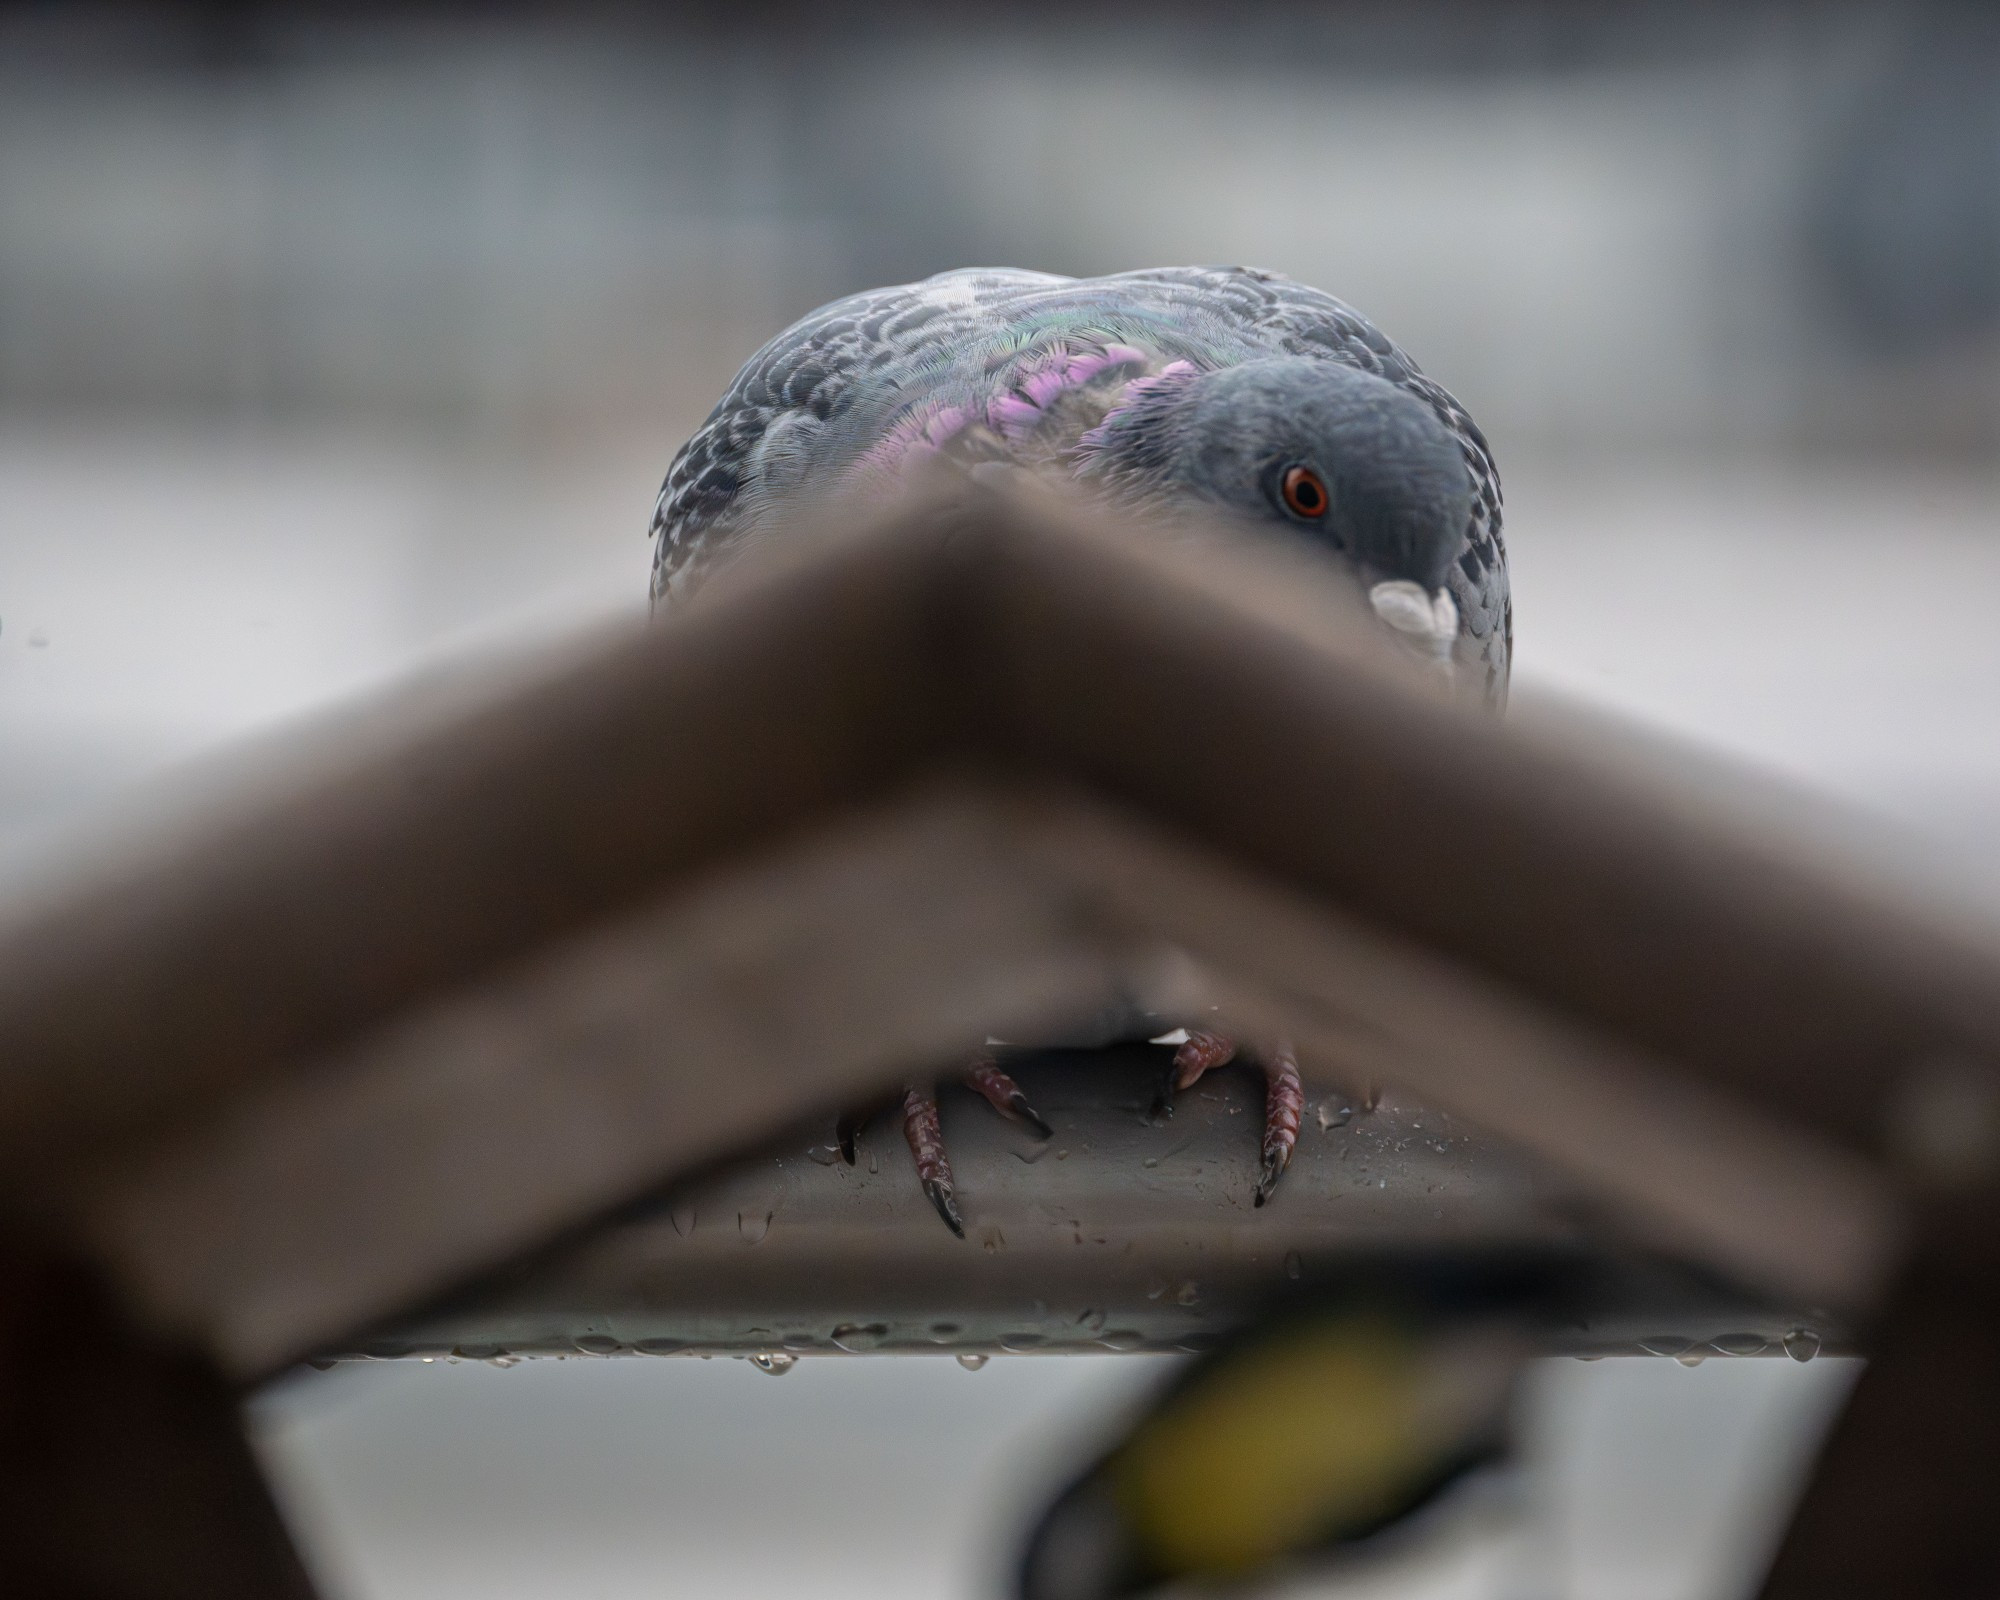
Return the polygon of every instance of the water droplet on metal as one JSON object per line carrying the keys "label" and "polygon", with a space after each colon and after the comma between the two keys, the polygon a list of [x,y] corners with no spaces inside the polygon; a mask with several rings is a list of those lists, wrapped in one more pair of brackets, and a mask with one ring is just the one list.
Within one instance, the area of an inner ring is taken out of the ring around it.
{"label": "water droplet on metal", "polygon": [[751,1355],[748,1360],[757,1370],[775,1376],[785,1375],[796,1366],[798,1358],[793,1354],[782,1351],[769,1351]]}
{"label": "water droplet on metal", "polygon": [[1821,1347],[1821,1337],[1813,1330],[1800,1326],[1789,1331],[1784,1335],[1782,1343],[1785,1353],[1795,1361],[1804,1362],[1812,1360],[1819,1352]]}
{"label": "water droplet on metal", "polygon": [[574,1343],[577,1349],[583,1353],[597,1355],[613,1355],[619,1353],[623,1347],[619,1340],[603,1335],[586,1335],[575,1339]]}
{"label": "water droplet on metal", "polygon": [[1667,1357],[1677,1357],[1691,1349],[1694,1341],[1684,1337],[1665,1335],[1643,1337],[1637,1341],[1640,1349],[1651,1355]]}
{"label": "water droplet on metal", "polygon": [[889,1331],[885,1324],[877,1323],[862,1325],[843,1323],[833,1329],[831,1335],[832,1342],[838,1347],[851,1353],[860,1353],[876,1349],[887,1339]]}
{"label": "water droplet on metal", "polygon": [[633,1345],[634,1350],[642,1355],[655,1356],[666,1356],[684,1353],[688,1347],[684,1341],[666,1338],[641,1339]]}
{"label": "water droplet on metal", "polygon": [[1045,1335],[1029,1331],[1019,1331],[1003,1334],[999,1342],[1003,1350],[1018,1353],[1035,1349],[1047,1343]]}
{"label": "water droplet on metal", "polygon": [[1203,1297],[1200,1286],[1193,1280],[1186,1280],[1180,1284],[1174,1295],[1175,1302],[1183,1308],[1195,1308],[1201,1305]]}
{"label": "water droplet on metal", "polygon": [[1321,1102],[1316,1111],[1316,1119],[1322,1132],[1328,1132],[1347,1125],[1354,1117],[1354,1108],[1343,1099],[1337,1100],[1329,1099]]}
{"label": "water droplet on metal", "polygon": [[958,1354],[955,1359],[962,1368],[969,1371],[977,1371],[984,1367],[990,1359],[986,1353],[967,1352]]}
{"label": "water droplet on metal", "polygon": [[1026,1148],[1015,1148],[1012,1152],[1015,1158],[1025,1164],[1032,1165],[1044,1158],[1051,1148],[1048,1143],[1042,1142]]}
{"label": "water droplet on metal", "polygon": [[1145,1158],[1142,1164],[1146,1169],[1157,1168],[1160,1160],[1156,1157],[1150,1156]]}
{"label": "water droplet on metal", "polygon": [[739,1234],[746,1243],[753,1245],[761,1243],[768,1233],[774,1213],[761,1211],[737,1213],[737,1226]]}
{"label": "water droplet on metal", "polygon": [[1752,1356],[1760,1354],[1768,1347],[1770,1341],[1761,1335],[1750,1333],[1734,1333],[1716,1337],[1710,1341],[1711,1347],[1718,1352],[1732,1356]]}
{"label": "water droplet on metal", "polygon": [[684,1200],[677,1200],[669,1206],[669,1220],[677,1235],[681,1237],[688,1237],[694,1230],[697,1223],[697,1212],[693,1204]]}
{"label": "water droplet on metal", "polygon": [[498,1355],[486,1359],[488,1365],[504,1370],[519,1365],[521,1358],[510,1355]]}
{"label": "water droplet on metal", "polygon": [[820,1166],[830,1167],[841,1161],[840,1151],[835,1144],[815,1144],[806,1151],[808,1158]]}
{"label": "water droplet on metal", "polygon": [[1100,1332],[1105,1326],[1107,1318],[1103,1311],[1087,1308],[1077,1319],[1079,1324],[1092,1333]]}
{"label": "water droplet on metal", "polygon": [[1673,1358],[1680,1364],[1688,1368],[1693,1368],[1701,1365],[1706,1358],[1705,1352],[1700,1350],[1690,1350]]}
{"label": "water droplet on metal", "polygon": [[960,1325],[952,1322],[937,1322],[930,1325],[930,1331],[933,1336],[947,1338],[956,1335],[962,1331]]}
{"label": "water droplet on metal", "polygon": [[1135,1330],[1121,1329],[1107,1332],[1099,1338],[1098,1343],[1108,1349],[1120,1352],[1132,1352],[1145,1348],[1146,1340],[1144,1335]]}
{"label": "water droplet on metal", "polygon": [[867,1169],[871,1175],[879,1173],[879,1165],[876,1153],[871,1149],[867,1154]]}
{"label": "water droplet on metal", "polygon": [[1380,1084],[1371,1082],[1365,1086],[1362,1096],[1362,1110],[1371,1113],[1375,1112],[1381,1104],[1383,1089]]}
{"label": "water droplet on metal", "polygon": [[1288,1251],[1284,1257],[1283,1264],[1286,1275],[1289,1279],[1296,1281],[1303,1276],[1303,1265],[1301,1257],[1297,1251]]}

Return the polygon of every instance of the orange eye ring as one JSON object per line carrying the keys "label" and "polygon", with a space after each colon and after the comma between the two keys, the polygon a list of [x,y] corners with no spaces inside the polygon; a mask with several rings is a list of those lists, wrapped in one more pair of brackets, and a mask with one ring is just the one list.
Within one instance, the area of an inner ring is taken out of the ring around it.
{"label": "orange eye ring", "polygon": [[1309,467],[1295,465],[1286,470],[1281,480],[1281,493],[1288,509],[1302,518],[1315,519],[1324,515],[1330,504],[1330,496],[1321,476]]}

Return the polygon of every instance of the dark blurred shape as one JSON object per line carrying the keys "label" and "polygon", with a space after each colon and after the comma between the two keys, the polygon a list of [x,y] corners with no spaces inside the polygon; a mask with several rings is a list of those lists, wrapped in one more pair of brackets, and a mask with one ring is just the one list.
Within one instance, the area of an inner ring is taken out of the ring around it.
{"label": "dark blurred shape", "polygon": [[1552,1258],[1471,1256],[1362,1263],[1268,1316],[1176,1376],[1161,1396],[1046,1512],[1027,1542],[1017,1586],[1021,1600],[1105,1600],[1175,1584],[1244,1583],[1314,1558],[1328,1560],[1376,1547],[1475,1470],[1504,1460],[1515,1381],[1547,1328],[1561,1317],[1575,1289],[1576,1265]]}
{"label": "dark blurred shape", "polygon": [[2000,1594],[2000,1367],[1992,1355],[2000,1307],[1991,1244],[2000,1198],[1990,1183],[1972,1194],[1957,1196],[1939,1231],[1952,1243],[1929,1245],[1909,1265],[1873,1341],[1869,1364],[1835,1429],[1761,1592],[1764,1600],[1816,1600],[1835,1593],[1849,1600],[1887,1600],[1903,1596],[1969,1597]]}
{"label": "dark blurred shape", "polygon": [[0,1234],[0,1579],[10,1600],[311,1600],[313,1591],[240,1428],[236,1393],[199,1354],[133,1323],[96,1274],[45,1248]]}

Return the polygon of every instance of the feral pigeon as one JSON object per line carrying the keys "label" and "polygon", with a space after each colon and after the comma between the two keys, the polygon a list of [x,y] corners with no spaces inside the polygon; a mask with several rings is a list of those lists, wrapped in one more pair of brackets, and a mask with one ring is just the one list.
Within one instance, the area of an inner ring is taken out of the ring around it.
{"label": "feral pigeon", "polygon": [[[1332,296],[1272,273],[1239,266],[1146,269],[1086,280],[1012,269],[969,269],[847,296],[808,315],[758,350],[670,466],[654,512],[653,600],[670,607],[721,566],[796,523],[792,512],[834,497],[890,492],[915,470],[953,462],[970,473],[1022,471],[1059,478],[1140,518],[1194,512],[1258,525],[1309,542],[1358,584],[1386,629],[1497,706],[1505,700],[1512,622],[1498,477],[1484,437],[1463,407],[1363,316]],[[1258,1205],[1268,1199],[1295,1142],[1303,1097],[1290,1047],[1278,1040],[1253,1054],[1268,1081]],[[931,1087],[917,1084],[904,1095],[903,1121],[925,1191],[954,1233],[963,1231]],[[1178,1041],[1161,1099],[1240,1054],[1236,1041],[1199,1030]],[[998,1111],[1047,1129],[990,1051],[977,1057],[966,1078]]]}

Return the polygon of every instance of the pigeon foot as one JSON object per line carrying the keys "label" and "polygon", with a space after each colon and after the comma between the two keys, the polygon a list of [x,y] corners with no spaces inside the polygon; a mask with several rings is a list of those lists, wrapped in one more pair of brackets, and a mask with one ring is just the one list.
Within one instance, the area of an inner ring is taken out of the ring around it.
{"label": "pigeon foot", "polygon": [[1239,1048],[1234,1041],[1222,1035],[1189,1029],[1185,1039],[1177,1048],[1153,1102],[1150,1114],[1157,1120],[1172,1116],[1175,1095],[1191,1087],[1206,1073],[1235,1059]]}
{"label": "pigeon foot", "polygon": [[1053,1137],[1053,1128],[1032,1106],[1009,1074],[1002,1070],[990,1052],[981,1052],[966,1070],[965,1081],[1004,1117],[1027,1124],[1034,1129],[1038,1138],[1045,1140]]}
{"label": "pigeon foot", "polygon": [[[1256,1052],[1254,1058],[1265,1079],[1265,1115],[1260,1151],[1260,1176],[1255,1190],[1254,1205],[1260,1208],[1268,1202],[1293,1153],[1303,1115],[1304,1097],[1293,1046],[1282,1039],[1270,1049]],[[1191,1087],[1209,1071],[1238,1059],[1242,1052],[1237,1042],[1221,1034],[1189,1030],[1185,1041],[1178,1046],[1153,1105],[1155,1118],[1171,1115],[1174,1095]]]}
{"label": "pigeon foot", "polygon": [[1304,1096],[1295,1055],[1289,1041],[1281,1041],[1261,1061],[1265,1078],[1265,1122],[1261,1145],[1261,1175],[1255,1192],[1254,1205],[1261,1208],[1268,1202],[1294,1151],[1303,1116]]}
{"label": "pigeon foot", "polygon": [[[1292,1156],[1303,1118],[1304,1096],[1295,1053],[1289,1041],[1280,1040],[1269,1048],[1249,1053],[1228,1036],[1191,1030],[1175,1053],[1163,1077],[1154,1106],[1155,1116],[1171,1115],[1174,1095],[1192,1086],[1212,1069],[1240,1060],[1256,1065],[1265,1082],[1265,1105],[1254,1206],[1267,1205]],[[930,1086],[910,1085],[903,1093],[900,1118],[922,1189],[943,1222],[957,1238],[965,1238],[965,1227],[943,1134],[937,1096]],[[981,1051],[963,1071],[963,1080],[1001,1115],[1030,1127],[1044,1141],[1054,1135],[1052,1128],[990,1051]],[[851,1114],[841,1117],[836,1132],[842,1157],[853,1164],[857,1130],[868,1118]]]}
{"label": "pigeon foot", "polygon": [[903,1108],[904,1132],[915,1162],[919,1179],[925,1193],[950,1231],[961,1240],[965,1235],[964,1225],[956,1205],[953,1177],[945,1148],[935,1094],[930,1089],[913,1086],[906,1090]]}

